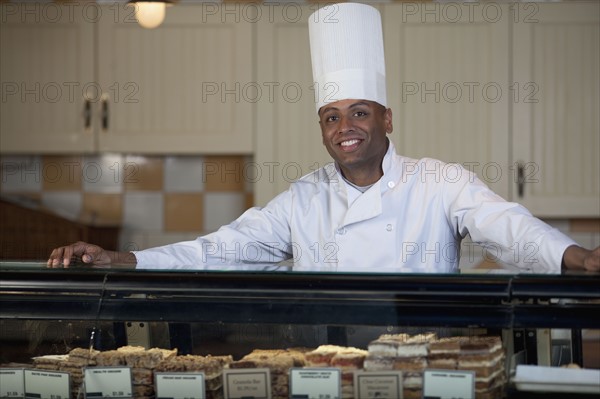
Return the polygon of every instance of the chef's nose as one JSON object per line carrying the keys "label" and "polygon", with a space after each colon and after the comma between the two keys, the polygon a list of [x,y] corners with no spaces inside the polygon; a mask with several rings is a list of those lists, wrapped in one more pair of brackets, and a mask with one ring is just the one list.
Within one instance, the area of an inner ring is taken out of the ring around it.
{"label": "chef's nose", "polygon": [[353,130],[351,122],[351,119],[345,116],[340,116],[340,121],[338,127],[338,132],[341,134],[346,133]]}

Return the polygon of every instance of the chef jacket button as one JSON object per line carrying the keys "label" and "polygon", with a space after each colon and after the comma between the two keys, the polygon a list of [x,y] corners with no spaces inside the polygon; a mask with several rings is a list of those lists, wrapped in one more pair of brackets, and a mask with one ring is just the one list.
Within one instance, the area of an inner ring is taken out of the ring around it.
{"label": "chef jacket button", "polygon": [[392,224],[387,224],[386,229],[388,231],[392,231],[393,229],[393,228]]}
{"label": "chef jacket button", "polygon": [[387,184],[387,186],[391,189],[395,187],[395,183],[393,181],[389,181]]}
{"label": "chef jacket button", "polygon": [[344,228],[339,228],[338,230],[337,228],[337,233],[341,235],[345,234],[346,233],[346,229]]}

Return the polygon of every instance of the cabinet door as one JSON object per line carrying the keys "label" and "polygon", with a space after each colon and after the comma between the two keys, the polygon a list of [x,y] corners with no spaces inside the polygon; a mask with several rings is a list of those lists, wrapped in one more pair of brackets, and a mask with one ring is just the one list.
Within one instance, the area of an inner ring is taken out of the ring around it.
{"label": "cabinet door", "polygon": [[[458,162],[475,172],[499,194],[505,197],[510,197],[509,140],[509,48],[508,44],[510,19],[507,6],[496,3],[413,3],[387,4],[383,5],[384,35],[387,70],[388,100],[394,113],[394,131],[392,138],[401,154],[413,158],[432,157],[448,162]],[[445,175],[445,170],[433,171],[441,179],[454,177]]]}
{"label": "cabinet door", "polygon": [[527,11],[531,17],[525,20],[523,13],[519,23],[514,24],[513,44],[514,48],[513,67],[513,78],[524,90],[522,101],[514,103],[513,135],[515,160],[523,164],[522,191],[517,199],[537,215],[550,217],[555,216],[600,216],[600,55],[600,5],[596,3],[569,3],[552,4],[534,3]]}
{"label": "cabinet door", "polygon": [[257,123],[258,129],[255,150],[256,167],[259,174],[256,178],[255,197],[256,204],[263,205],[276,195],[288,188],[290,182],[332,161],[322,142],[314,96],[307,20],[316,9],[317,5],[309,6],[290,5],[284,4],[270,6],[262,14],[271,16],[262,18],[257,25],[257,81],[262,87],[263,96],[257,103],[258,118]]}
{"label": "cabinet door", "polygon": [[63,153],[93,151],[93,126],[92,113],[95,103],[99,101],[98,84],[94,79],[93,68],[93,33],[94,5],[85,7],[75,3],[4,3],[0,5],[1,13],[0,36],[0,75],[2,99],[0,103],[0,150],[4,153],[32,152],[39,153]]}
{"label": "cabinet door", "polygon": [[233,5],[228,12],[215,3],[195,5],[177,4],[168,8],[164,23],[156,29],[145,29],[136,24],[131,5],[107,5],[99,26],[98,43],[99,81],[110,90],[104,91],[103,120],[98,137],[99,151],[130,151],[142,153],[251,153],[254,133],[253,106],[253,54],[252,49],[253,21],[251,15],[242,15]]}

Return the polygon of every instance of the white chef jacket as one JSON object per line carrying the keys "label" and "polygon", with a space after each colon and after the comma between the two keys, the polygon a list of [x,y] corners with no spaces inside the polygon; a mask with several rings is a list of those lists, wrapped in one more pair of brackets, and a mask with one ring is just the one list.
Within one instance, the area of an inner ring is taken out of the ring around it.
{"label": "white chef jacket", "polygon": [[288,190],[277,196],[263,208],[254,207],[242,214],[238,219],[215,232],[190,241],[134,252],[140,269],[201,269],[213,267],[224,269],[244,269],[260,264],[271,264],[293,258],[293,269],[304,271],[340,271],[434,273],[450,273],[458,271],[461,239],[470,233],[472,241],[481,245],[500,262],[514,265],[525,271],[540,273],[560,273],[562,257],[566,248],[576,242],[533,216],[521,205],[506,201],[492,191],[472,173],[457,165],[426,158],[417,160],[397,155],[391,141],[382,164],[384,175],[363,194],[349,196],[349,190],[356,190],[345,182],[338,167],[331,163],[291,184]]}

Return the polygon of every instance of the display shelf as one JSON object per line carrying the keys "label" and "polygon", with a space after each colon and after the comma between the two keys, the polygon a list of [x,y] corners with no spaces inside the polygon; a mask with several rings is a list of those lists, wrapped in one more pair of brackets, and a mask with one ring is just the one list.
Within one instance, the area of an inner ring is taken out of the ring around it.
{"label": "display shelf", "polygon": [[[436,275],[432,274],[300,273],[289,271],[149,271],[115,268],[94,268],[78,266],[67,269],[48,269],[41,263],[0,262],[0,342],[3,348],[0,359],[5,362],[27,362],[34,356],[66,353],[70,348],[92,346],[100,351],[127,345],[148,345],[166,348],[178,348],[179,354],[227,354],[239,358],[257,348],[315,347],[324,343],[365,348],[368,342],[383,333],[435,331],[443,336],[477,334],[502,335],[509,360],[518,350],[524,360],[537,361],[540,341],[533,342],[533,347],[517,348],[512,332],[544,333],[538,329],[569,328],[576,339],[572,341],[574,353],[581,352],[581,328],[600,329],[600,321],[596,316],[600,308],[600,274],[531,275],[473,274]],[[552,393],[522,392],[508,384],[506,398],[562,397]],[[534,350],[536,356],[529,358],[530,349]]]}

